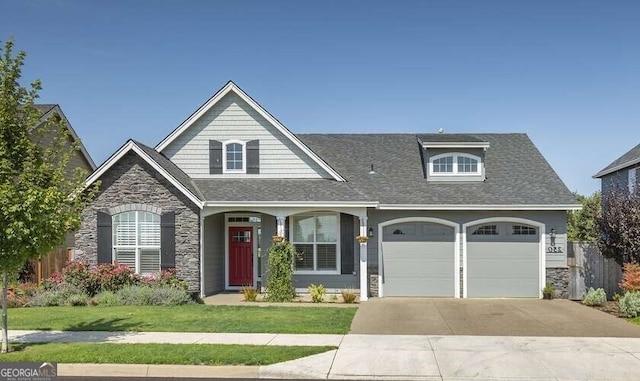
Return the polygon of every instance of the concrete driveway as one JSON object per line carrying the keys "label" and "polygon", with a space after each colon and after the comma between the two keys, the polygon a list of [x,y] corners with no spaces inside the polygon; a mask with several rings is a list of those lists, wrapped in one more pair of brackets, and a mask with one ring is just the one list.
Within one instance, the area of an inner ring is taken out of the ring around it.
{"label": "concrete driveway", "polygon": [[456,299],[414,298],[373,298],[366,302],[362,302],[353,320],[350,333],[355,334],[428,335],[462,335],[507,336],[633,337],[640,338],[640,327],[624,320],[569,300],[505,299]]}

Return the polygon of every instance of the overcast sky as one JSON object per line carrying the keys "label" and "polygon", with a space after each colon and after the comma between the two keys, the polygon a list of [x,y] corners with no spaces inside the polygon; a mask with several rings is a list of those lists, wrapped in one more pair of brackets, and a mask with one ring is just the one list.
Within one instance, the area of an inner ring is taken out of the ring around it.
{"label": "overcast sky", "polygon": [[40,103],[59,103],[98,165],[131,137],[153,147],[229,80],[233,80],[294,133],[437,132],[526,132],[571,190],[589,195],[600,187],[592,175],[640,142],[640,1],[348,1],[182,1],[0,0],[0,39],[14,38],[17,48],[28,52],[24,73],[25,84],[38,77],[44,85]]}

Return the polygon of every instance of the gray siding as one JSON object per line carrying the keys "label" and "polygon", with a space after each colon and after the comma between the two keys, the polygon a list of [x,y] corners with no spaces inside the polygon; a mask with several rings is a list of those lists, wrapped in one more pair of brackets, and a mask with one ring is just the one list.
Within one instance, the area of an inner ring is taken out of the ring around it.
{"label": "gray siding", "polygon": [[[276,128],[239,97],[233,93],[229,93],[162,151],[166,156],[191,177],[197,178],[228,177],[236,176],[258,178],[331,178],[328,174],[316,163],[305,154]],[[230,140],[246,141],[259,139],[260,151],[260,173],[249,175],[245,174],[235,175],[227,174],[211,175],[209,167],[209,140],[225,141]]]}
{"label": "gray siding", "polygon": [[[603,196],[606,197],[607,193],[616,188],[627,191],[629,190],[629,183],[628,179],[630,167],[612,173],[604,176],[601,179],[601,188]],[[640,181],[640,170],[638,169],[636,177],[636,189]]]}
{"label": "gray siding", "polygon": [[224,214],[219,213],[205,218],[204,223],[204,294],[207,295],[217,292],[223,291],[225,286],[225,259],[224,244],[225,240],[224,233]]}

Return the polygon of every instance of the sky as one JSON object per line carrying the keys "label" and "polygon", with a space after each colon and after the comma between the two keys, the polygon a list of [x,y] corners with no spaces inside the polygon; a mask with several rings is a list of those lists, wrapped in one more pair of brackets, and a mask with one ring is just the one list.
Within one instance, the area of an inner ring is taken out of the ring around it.
{"label": "sky", "polygon": [[39,77],[43,84],[39,103],[58,103],[97,164],[101,163],[130,138],[155,146],[229,80],[234,81],[294,133],[432,133],[441,128],[450,133],[526,132],[572,192],[588,195],[599,189],[599,182],[590,177],[640,142],[640,1],[434,1],[242,1],[0,0],[0,41],[13,38],[17,49],[28,53],[22,75],[24,86]]}

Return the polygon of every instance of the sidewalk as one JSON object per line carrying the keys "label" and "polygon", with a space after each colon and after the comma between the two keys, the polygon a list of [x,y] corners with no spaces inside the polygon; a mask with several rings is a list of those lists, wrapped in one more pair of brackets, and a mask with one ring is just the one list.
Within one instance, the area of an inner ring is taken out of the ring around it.
{"label": "sidewalk", "polygon": [[568,380],[640,380],[640,338],[611,338],[486,336],[384,335],[317,335],[261,334],[85,332],[10,331],[10,341],[101,342],[126,343],[201,343],[275,345],[336,345],[339,349],[287,362],[265,366],[224,366],[220,367],[202,366],[87,364],[59,364],[59,376],[203,377],[250,378],[378,379],[409,380]]}

